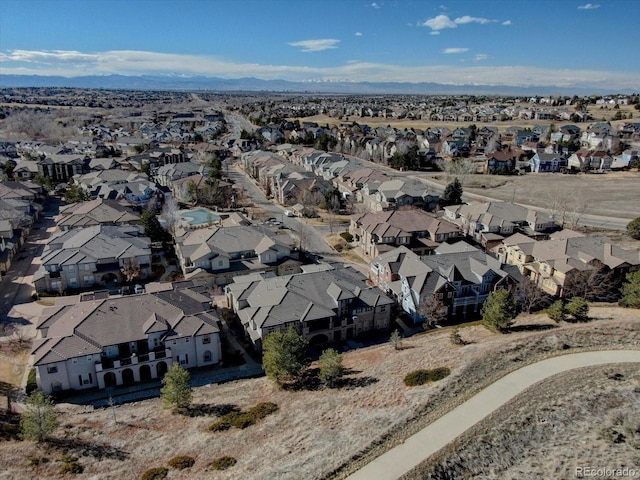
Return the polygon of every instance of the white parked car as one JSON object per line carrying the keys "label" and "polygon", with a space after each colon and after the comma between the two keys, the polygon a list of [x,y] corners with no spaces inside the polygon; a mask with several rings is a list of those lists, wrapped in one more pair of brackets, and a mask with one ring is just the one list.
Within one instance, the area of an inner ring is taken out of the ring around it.
{"label": "white parked car", "polygon": [[293,212],[289,210],[285,210],[284,213],[285,216],[289,217],[293,217],[295,216],[294,212]]}

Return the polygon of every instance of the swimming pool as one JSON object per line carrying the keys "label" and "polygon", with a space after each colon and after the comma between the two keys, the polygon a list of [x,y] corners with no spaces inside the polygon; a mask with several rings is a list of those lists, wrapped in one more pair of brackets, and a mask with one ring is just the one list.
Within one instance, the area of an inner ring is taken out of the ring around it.
{"label": "swimming pool", "polygon": [[215,223],[220,220],[220,216],[208,209],[204,208],[196,208],[194,209],[184,210],[180,212],[183,222],[187,224],[192,226],[201,225],[207,225]]}

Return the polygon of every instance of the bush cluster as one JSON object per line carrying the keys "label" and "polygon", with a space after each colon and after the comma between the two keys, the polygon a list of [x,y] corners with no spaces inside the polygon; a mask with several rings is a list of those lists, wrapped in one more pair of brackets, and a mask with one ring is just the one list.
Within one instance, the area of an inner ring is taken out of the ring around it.
{"label": "bush cluster", "polygon": [[148,469],[142,476],[140,480],[161,480],[167,477],[168,469],[164,467],[156,467]]}
{"label": "bush cluster", "polygon": [[82,465],[78,463],[78,459],[76,457],[66,456],[62,458],[63,463],[60,469],[60,474],[79,474],[83,473],[84,469]]}
{"label": "bush cluster", "polygon": [[229,456],[224,456],[216,459],[207,466],[207,470],[225,470],[235,465],[238,461],[234,458]]}
{"label": "bush cluster", "polygon": [[351,234],[347,231],[340,233],[340,235],[345,241],[349,243],[353,242],[354,238],[352,234]]}
{"label": "bush cluster", "polygon": [[181,470],[192,467],[195,463],[195,459],[192,457],[184,455],[180,455],[182,456],[177,456],[171,459],[167,462],[170,467],[175,468]]}
{"label": "bush cluster", "polygon": [[405,385],[410,386],[419,386],[433,381],[437,381],[446,378],[450,373],[450,369],[447,367],[440,367],[430,370],[422,369],[411,372],[405,376],[404,381]]}
{"label": "bush cluster", "polygon": [[241,429],[247,428],[262,419],[278,410],[277,404],[270,402],[262,402],[253,407],[246,412],[238,411],[234,411],[224,415],[216,422],[211,425],[209,429],[214,432],[227,430],[233,427]]}

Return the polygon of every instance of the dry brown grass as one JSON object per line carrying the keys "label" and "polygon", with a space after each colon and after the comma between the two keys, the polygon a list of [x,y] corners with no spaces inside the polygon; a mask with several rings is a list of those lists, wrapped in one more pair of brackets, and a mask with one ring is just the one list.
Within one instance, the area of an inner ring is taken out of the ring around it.
{"label": "dry brown grass", "polygon": [[622,364],[587,368],[565,373],[547,380],[507,404],[485,420],[468,431],[430,459],[401,478],[420,479],[425,478],[457,480],[476,478],[512,480],[526,478],[575,478],[576,467],[634,468],[640,465],[640,376],[637,365]]}
{"label": "dry brown grass", "polygon": [[[116,407],[117,424],[113,423],[111,410],[60,404],[62,428],[58,434],[60,443],[48,449],[31,443],[7,442],[0,444],[0,469],[6,479],[19,479],[36,475],[28,463],[27,456],[47,456],[54,460],[66,453],[78,456],[85,469],[84,478],[116,479],[140,477],[147,468],[165,465],[169,459],[178,455],[192,455],[197,461],[189,471],[171,471],[170,478],[275,479],[324,478],[342,465],[359,466],[350,458],[361,455],[364,462],[388,448],[507,371],[537,358],[586,348],[640,345],[640,312],[613,308],[592,308],[592,315],[600,320],[585,324],[565,325],[549,330],[524,330],[507,335],[492,334],[480,326],[463,327],[462,336],[474,343],[461,347],[451,345],[448,328],[403,340],[404,349],[396,352],[387,344],[346,352],[343,365],[350,371],[342,388],[310,391],[280,391],[265,377],[194,389],[194,403],[214,407],[234,406],[244,410],[264,400],[276,403],[280,409],[257,424],[242,430],[236,429],[215,433],[207,431],[215,415],[186,417],[173,415],[162,408],[161,400],[154,399]],[[433,368],[449,366],[452,375],[435,384],[409,388],[403,384],[404,375],[418,368]],[[235,457],[239,462],[227,471],[212,473],[204,471],[211,460],[224,455]],[[57,461],[39,467],[38,477],[59,478]],[[520,325],[546,325],[550,322],[543,316],[526,316],[519,319]],[[350,468],[343,468],[336,476],[343,476]],[[371,442],[385,435],[386,442]]]}

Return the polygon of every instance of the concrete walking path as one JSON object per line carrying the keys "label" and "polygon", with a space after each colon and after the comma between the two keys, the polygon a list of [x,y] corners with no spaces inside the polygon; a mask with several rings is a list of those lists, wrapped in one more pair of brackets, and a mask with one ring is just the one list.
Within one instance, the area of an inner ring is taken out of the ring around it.
{"label": "concrete walking path", "polygon": [[460,435],[531,386],[554,375],[578,368],[617,363],[640,363],[640,350],[612,350],[587,352],[564,355],[547,359],[524,367],[510,373],[490,385],[467,401],[410,437],[402,444],[391,449],[348,477],[349,480],[394,480],[405,474],[451,442]]}

